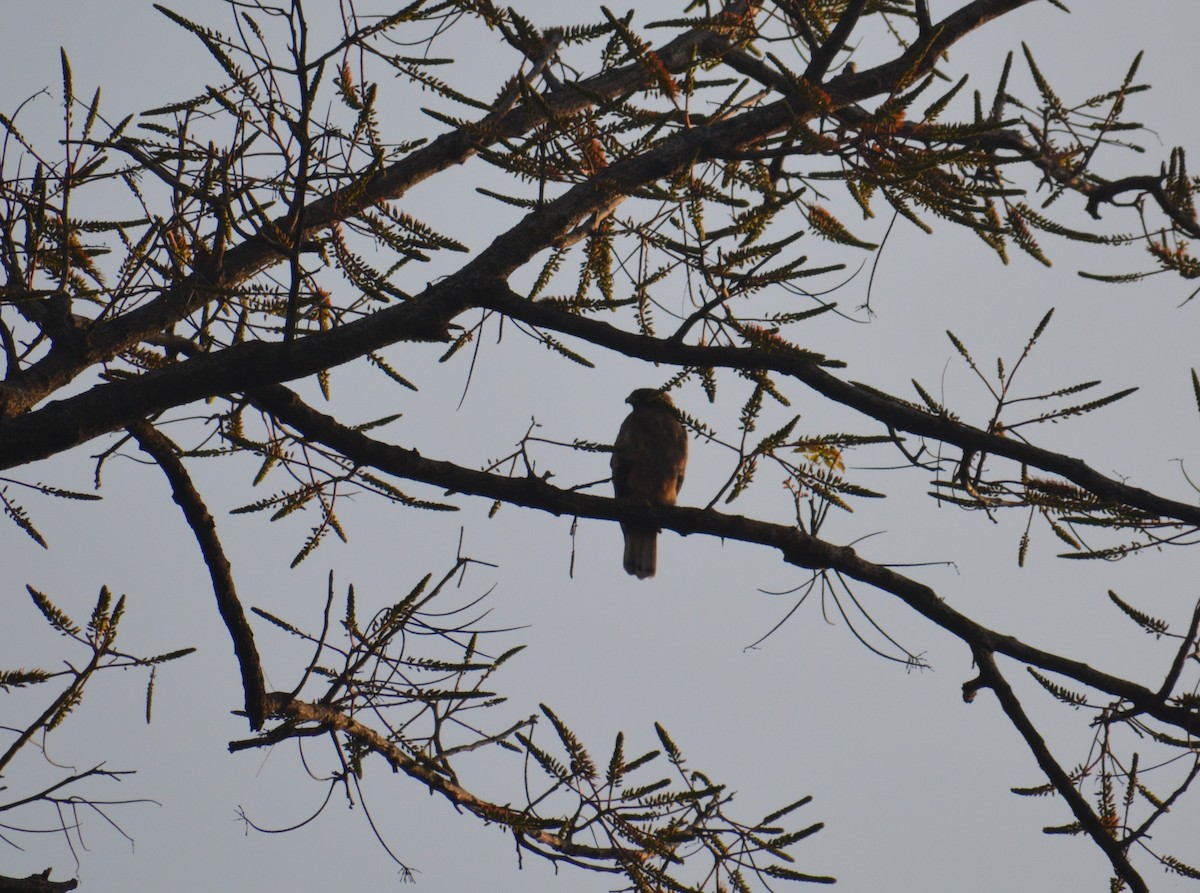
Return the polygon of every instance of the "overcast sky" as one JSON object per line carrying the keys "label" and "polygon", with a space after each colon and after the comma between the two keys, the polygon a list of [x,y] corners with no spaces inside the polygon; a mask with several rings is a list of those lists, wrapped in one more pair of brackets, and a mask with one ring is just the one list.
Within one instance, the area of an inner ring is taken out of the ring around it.
{"label": "overcast sky", "polygon": [[[959,687],[974,675],[968,650],[881,593],[855,590],[876,621],[934,668],[916,673],[870,656],[838,618],[811,600],[759,647],[749,650],[792,606],[788,591],[804,577],[764,548],[663,534],[658,578],[642,583],[623,574],[617,525],[583,520],[572,542],[570,520],[507,508],[489,522],[487,502],[459,498],[455,517],[396,510],[366,498],[342,510],[351,542],[330,542],[294,572],[286,567],[315,520],[298,515],[276,525],[228,510],[265,494],[249,490],[256,463],[190,463],[218,521],[244,600],[309,629],[317,625],[330,569],[340,591],[353,582],[365,617],[453,561],[461,527],[465,553],[499,567],[471,569],[457,598],[463,603],[490,590],[488,626],[524,627],[501,641],[531,645],[496,678],[513,719],[549,703],[604,760],[619,729],[631,754],[657,746],[652,723],[662,722],[696,768],[736,790],[737,815],[752,820],[806,793],[815,797],[799,820],[828,826],[796,850],[799,870],[838,876],[842,890],[1106,889],[1108,865],[1091,843],[1039,833],[1071,818],[1057,799],[1017,799],[1007,788],[1043,782],[1030,754],[988,693],[964,706]],[[28,502],[51,548],[44,552],[12,526],[0,531],[0,667],[78,660],[41,621],[24,590],[28,582],[84,621],[101,583],[129,597],[123,647],[144,654],[196,644],[199,653],[160,671],[152,725],[144,724],[144,679],[130,673],[98,678],[83,707],[51,741],[50,758],[62,765],[139,770],[116,789],[91,788],[95,796],[155,799],[114,812],[134,844],[90,818],[78,873],[85,891],[386,888],[400,879],[356,807],[338,797],[316,822],[286,835],[246,833],[238,808],[264,827],[289,827],[317,809],[326,789],[305,774],[293,745],[229,756],[227,741],[246,736],[236,670],[200,558],[159,471],[130,458],[109,463],[99,504]],[[1197,365],[1198,303],[1181,306],[1188,284],[1162,276],[1121,289],[1079,278],[1076,269],[1117,273],[1149,266],[1139,254],[1090,250],[1047,239],[1053,270],[1016,255],[1006,267],[975,237],[941,223],[931,237],[899,222],[877,267],[870,324],[827,316],[805,331],[802,345],[849,362],[845,376],[910,398],[913,377],[977,423],[992,409],[944,334],[951,328],[989,369],[998,355],[1013,360],[1047,308],[1057,315],[1024,374],[1029,394],[1100,377],[1109,390],[1141,386],[1129,401],[1097,415],[1030,433],[1034,443],[1076,453],[1101,471],[1188,501],[1179,459],[1195,473],[1198,423],[1187,370]],[[833,521],[824,536],[859,548],[875,562],[932,562],[909,571],[975,620],[1154,686],[1172,656],[1110,609],[1108,589],[1181,626],[1197,597],[1186,552],[1153,553],[1114,565],[1060,561],[1061,544],[1042,530],[1023,570],[1015,564],[1023,518],[988,519],[934,506],[924,474],[864,472],[859,481],[892,494]],[[467,360],[436,366],[440,348],[401,346],[386,355],[423,376],[415,396],[360,370],[333,375],[348,421],[405,413],[379,436],[475,467],[511,451],[534,417],[548,440],[612,441],[632,387],[660,385],[671,373],[588,351],[598,369],[589,371],[493,329],[460,411]],[[1139,49],[1148,52],[1138,78],[1156,88],[1131,100],[1130,118],[1146,122],[1145,155],[1101,157],[1102,172],[1153,171],[1172,145],[1200,145],[1200,123],[1189,94],[1200,73],[1195,44],[1200,18],[1195,0],[1093,0],[1069,16],[1042,2],[1015,13],[956,47],[950,66],[989,96],[1005,53],[1027,42],[1061,96],[1079,100],[1115,86]],[[60,106],[59,46],[70,54],[78,95],[100,84],[109,120],[195,94],[219,76],[200,44],[141,1],[19,3],[0,35],[2,113],[40,92],[18,120],[49,148]],[[608,890],[614,879],[516,858],[509,836],[461,815],[371,759],[364,783],[376,825],[426,889]],[[507,212],[471,199],[476,167],[414,190],[406,210],[480,249]],[[1090,737],[1084,718],[1027,689],[1031,711],[1066,766],[1085,758]],[[59,834],[0,844],[0,874],[20,876],[52,866],[60,879],[75,869]],[[729,455],[696,442],[681,503],[703,506],[729,476]],[[275,628],[256,626],[272,688],[291,688],[309,656]],[[804,431],[882,432],[794,386],[789,392]],[[544,448],[537,458],[562,486],[607,477],[607,456]],[[82,490],[91,487],[94,443],[17,475]],[[730,377],[714,409],[696,386],[677,396],[684,409],[731,423],[748,390]],[[1155,844],[1196,865],[1196,805],[1184,803]],[[540,25],[600,18],[597,5],[518,1],[518,8]],[[467,48],[451,82],[488,83],[495,45]],[[730,510],[786,522],[772,483]],[[0,725],[24,723],[47,695],[0,698]],[[171,7],[220,28],[229,14],[217,0],[181,0]],[[438,127],[397,96],[391,135]],[[638,3],[635,24],[677,14],[682,3]],[[858,276],[836,297],[847,311],[866,300],[866,275]],[[1156,891],[1190,884],[1140,862]],[[1009,91],[1035,99],[1024,74]],[[878,240],[886,219],[855,231]],[[330,769],[327,750],[311,748],[316,766]],[[486,792],[491,762],[474,769]],[[1024,686],[1021,667],[1005,666],[1014,683]],[[935,18],[957,4],[933,3]]]}

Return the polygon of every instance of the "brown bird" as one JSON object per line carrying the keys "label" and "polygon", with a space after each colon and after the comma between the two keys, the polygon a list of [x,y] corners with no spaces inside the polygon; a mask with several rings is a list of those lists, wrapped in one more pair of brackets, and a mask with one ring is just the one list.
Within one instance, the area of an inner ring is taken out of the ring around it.
{"label": "brown bird", "polygon": [[[619,498],[642,500],[652,505],[674,505],[685,476],[688,446],[686,432],[676,417],[671,399],[656,389],[643,388],[632,391],[626,401],[633,409],[622,423],[613,448],[611,465],[615,495]],[[641,579],[655,576],[658,529],[654,524],[622,521],[621,526],[625,541],[623,565],[626,572]]]}

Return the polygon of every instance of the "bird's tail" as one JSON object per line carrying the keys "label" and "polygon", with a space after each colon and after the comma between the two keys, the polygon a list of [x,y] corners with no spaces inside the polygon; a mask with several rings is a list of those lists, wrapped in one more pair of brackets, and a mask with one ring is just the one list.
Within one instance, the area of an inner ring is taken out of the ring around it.
{"label": "bird's tail", "polygon": [[624,555],[623,564],[626,572],[640,579],[654,577],[656,569],[657,542],[658,532],[653,529],[624,529]]}

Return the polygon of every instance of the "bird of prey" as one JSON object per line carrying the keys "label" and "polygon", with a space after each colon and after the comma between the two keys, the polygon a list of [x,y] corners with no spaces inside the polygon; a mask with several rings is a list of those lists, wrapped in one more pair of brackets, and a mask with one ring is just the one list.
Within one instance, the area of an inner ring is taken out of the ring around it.
{"label": "bird of prey", "polygon": [[[674,505],[685,474],[688,446],[686,432],[676,417],[671,399],[656,389],[643,388],[632,391],[626,401],[633,409],[622,423],[613,448],[611,467],[615,495],[619,498],[640,500],[652,505]],[[657,538],[659,530],[656,524],[622,521],[621,526],[624,536],[624,570],[642,580],[654,576],[656,568]]]}

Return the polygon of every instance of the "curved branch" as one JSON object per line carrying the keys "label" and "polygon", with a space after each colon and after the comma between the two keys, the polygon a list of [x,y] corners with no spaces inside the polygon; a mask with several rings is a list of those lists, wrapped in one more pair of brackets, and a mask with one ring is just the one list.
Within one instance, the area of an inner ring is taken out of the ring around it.
{"label": "curved branch", "polygon": [[308,406],[289,390],[279,385],[250,394],[253,403],[311,440],[333,448],[351,460],[403,478],[557,514],[608,520],[642,521],[687,535],[697,533],[777,548],[786,562],[806,568],[830,569],[894,595],[923,616],[973,647],[993,651],[1065,676],[1129,702],[1135,709],[1191,734],[1200,733],[1200,711],[1168,705],[1153,690],[1098,670],[1088,664],[1035,648],[1014,637],[987,628],[949,606],[932,588],[882,565],[865,560],[851,547],[834,545],[793,527],[698,508],[657,506],[651,510],[646,504],[590,495],[557,488],[536,477],[513,478],[465,468],[452,463],[427,458],[416,452],[371,438]]}
{"label": "curved branch", "polygon": [[1200,238],[1200,224],[1194,210],[1185,210],[1178,201],[1172,199],[1163,185],[1164,177],[1160,175],[1135,175],[1112,181],[1101,181],[1082,191],[1088,198],[1086,210],[1095,218],[1100,218],[1099,207],[1102,203],[1114,203],[1118,197],[1128,192],[1151,195],[1162,211],[1180,231],[1192,238]]}
{"label": "curved branch", "polygon": [[241,672],[246,712],[254,729],[261,729],[265,716],[266,691],[261,664],[252,631],[238,597],[229,562],[218,538],[215,523],[177,454],[175,445],[148,422],[141,420],[130,425],[129,430],[144,451],[150,455],[164,472],[170,484],[174,501],[179,505],[199,545],[211,578],[219,612],[230,634]]}
{"label": "curved branch", "polygon": [[[602,862],[620,862],[641,852],[638,848],[603,847],[583,845],[547,830],[547,825],[560,826],[560,821],[547,822],[528,813],[485,800],[459,785],[429,763],[414,758],[399,745],[369,727],[329,705],[298,700],[288,693],[274,692],[266,695],[267,714],[282,716],[295,721],[316,723],[322,728],[340,731],[384,758],[393,768],[426,785],[430,791],[440,794],[456,806],[488,822],[496,822],[508,827],[517,835],[526,837],[564,856]],[[229,748],[232,752],[269,744],[270,740],[250,739],[230,743]]]}

